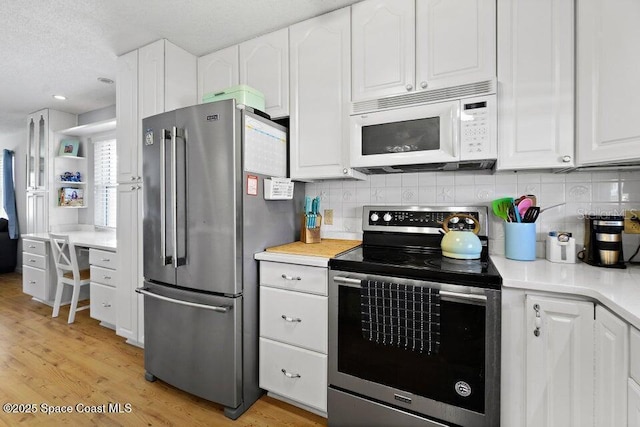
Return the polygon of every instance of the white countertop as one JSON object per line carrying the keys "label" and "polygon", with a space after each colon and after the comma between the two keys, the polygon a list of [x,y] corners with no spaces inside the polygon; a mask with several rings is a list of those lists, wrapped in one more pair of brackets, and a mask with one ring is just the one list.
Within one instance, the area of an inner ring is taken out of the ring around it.
{"label": "white countertop", "polygon": [[574,264],[567,264],[553,263],[543,259],[532,261],[516,261],[507,259],[502,256],[491,256],[492,261],[497,268],[503,279],[503,287],[574,295],[586,297],[597,301],[640,330],[640,266],[630,266],[626,269],[613,269],[592,266],[581,262]]}
{"label": "white countertop", "polygon": [[[74,245],[79,246],[104,250],[109,251],[116,251],[117,247],[116,235],[115,231],[84,231],[70,231],[58,232],[57,234],[69,235],[69,239]],[[25,234],[21,236],[24,239],[28,239],[44,241],[49,241],[49,233],[34,233],[32,234]]]}

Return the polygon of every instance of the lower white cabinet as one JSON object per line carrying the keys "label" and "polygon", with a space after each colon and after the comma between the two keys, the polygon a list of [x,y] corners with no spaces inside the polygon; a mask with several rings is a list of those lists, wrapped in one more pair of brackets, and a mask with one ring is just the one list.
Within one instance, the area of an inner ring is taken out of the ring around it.
{"label": "lower white cabinet", "polygon": [[[53,305],[57,283],[57,277],[54,263],[50,253],[49,243],[44,241],[37,240],[23,239],[23,263],[22,268],[23,288],[23,292],[48,305]],[[69,290],[65,289],[62,300],[68,302],[71,294]]]}
{"label": "lower white cabinet", "polygon": [[326,416],[327,404],[328,295],[327,267],[323,267],[265,261],[260,261],[260,313],[259,386],[277,397],[283,397],[289,402]]}
{"label": "lower white cabinet", "polygon": [[640,374],[640,333],[603,306],[571,295],[543,294],[522,290],[503,288],[502,303],[502,341],[501,424],[515,427],[528,426],[542,427],[546,426],[609,427],[640,426],[640,388],[633,372]]}
{"label": "lower white cabinet", "polygon": [[101,325],[115,330],[116,318],[116,291],[115,287],[117,280],[117,275],[116,266],[117,260],[116,253],[112,252],[94,249],[90,249],[89,259],[90,265],[90,275],[91,279],[90,288],[90,316],[95,319],[101,321]]}

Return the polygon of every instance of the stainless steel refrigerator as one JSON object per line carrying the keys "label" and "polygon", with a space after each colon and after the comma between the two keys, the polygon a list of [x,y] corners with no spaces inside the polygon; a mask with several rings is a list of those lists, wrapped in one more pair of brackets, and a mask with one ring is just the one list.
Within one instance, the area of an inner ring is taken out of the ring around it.
{"label": "stainless steel refrigerator", "polygon": [[145,361],[146,378],[150,381],[159,379],[176,387],[224,406],[226,417],[236,419],[262,395],[258,385],[258,272],[254,254],[268,247],[297,240],[299,229],[298,215],[302,205],[302,191],[297,188],[293,200],[264,200],[263,179],[286,173],[286,129],[248,109],[238,109],[233,99],[188,107],[143,119],[144,247],[144,287],[137,290],[144,295]]}

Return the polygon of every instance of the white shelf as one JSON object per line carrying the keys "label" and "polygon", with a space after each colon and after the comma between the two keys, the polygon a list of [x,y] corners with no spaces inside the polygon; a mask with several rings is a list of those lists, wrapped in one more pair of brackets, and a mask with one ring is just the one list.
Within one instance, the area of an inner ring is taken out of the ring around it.
{"label": "white shelf", "polygon": [[86,206],[57,206],[58,208],[71,209],[83,209],[88,207]]}
{"label": "white shelf", "polygon": [[56,155],[56,159],[65,159],[82,160],[86,160],[86,157],[78,156],[62,156],[58,155],[57,157]]}
{"label": "white shelf", "polygon": [[56,184],[59,185],[87,185],[87,182],[79,182],[61,181],[56,181]]}

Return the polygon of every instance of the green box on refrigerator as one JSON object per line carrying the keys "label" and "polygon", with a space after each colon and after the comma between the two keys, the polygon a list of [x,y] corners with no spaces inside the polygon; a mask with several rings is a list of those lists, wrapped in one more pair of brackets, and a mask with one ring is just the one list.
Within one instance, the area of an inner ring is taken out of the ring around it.
{"label": "green box on refrigerator", "polygon": [[264,112],[265,110],[265,99],[263,94],[254,88],[247,85],[239,85],[227,88],[219,92],[206,94],[202,98],[203,103],[225,100],[235,98],[237,104],[242,104]]}

